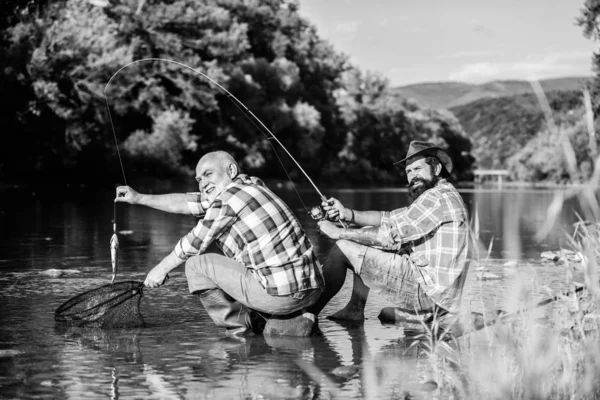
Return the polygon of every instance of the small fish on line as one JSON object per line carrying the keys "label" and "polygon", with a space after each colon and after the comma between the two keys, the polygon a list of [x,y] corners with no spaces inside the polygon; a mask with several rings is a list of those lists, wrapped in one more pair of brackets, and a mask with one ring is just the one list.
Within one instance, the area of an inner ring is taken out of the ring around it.
{"label": "small fish on line", "polygon": [[117,234],[116,233],[116,223],[117,222],[113,221],[113,234],[110,240],[111,259],[112,267],[112,275],[111,284],[113,284],[117,274],[118,254],[119,243]]}

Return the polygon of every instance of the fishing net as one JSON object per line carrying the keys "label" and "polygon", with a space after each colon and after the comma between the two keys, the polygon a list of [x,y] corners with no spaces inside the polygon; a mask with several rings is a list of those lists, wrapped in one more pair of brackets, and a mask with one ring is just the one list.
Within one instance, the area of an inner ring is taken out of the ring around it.
{"label": "fishing net", "polygon": [[126,281],[107,285],[85,292],[70,299],[55,310],[55,321],[69,326],[101,328],[107,329],[144,327],[144,321],[139,309],[140,302],[143,295],[143,282]]}

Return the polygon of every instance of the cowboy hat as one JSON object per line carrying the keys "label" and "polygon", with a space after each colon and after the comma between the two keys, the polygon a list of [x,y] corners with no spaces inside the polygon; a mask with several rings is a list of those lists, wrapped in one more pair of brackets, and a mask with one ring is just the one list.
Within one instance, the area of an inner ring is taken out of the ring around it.
{"label": "cowboy hat", "polygon": [[452,171],[453,167],[453,163],[449,155],[442,149],[429,142],[417,141],[411,141],[406,157],[394,163],[393,165],[396,165],[405,161],[413,157],[420,155],[425,155],[435,156],[442,164],[445,168],[449,175]]}

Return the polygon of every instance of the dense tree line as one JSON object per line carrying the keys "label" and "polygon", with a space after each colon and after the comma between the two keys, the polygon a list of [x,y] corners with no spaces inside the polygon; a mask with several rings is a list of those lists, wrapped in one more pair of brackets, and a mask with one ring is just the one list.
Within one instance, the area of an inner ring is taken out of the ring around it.
{"label": "dense tree line", "polygon": [[457,166],[454,179],[470,179],[472,166],[471,143],[452,113],[422,108],[409,101],[396,101],[385,78],[357,69],[318,35],[314,27],[298,14],[298,2],[279,0],[238,1],[234,0],[79,0],[28,2],[15,0],[4,5],[10,9],[2,21],[0,73],[5,131],[0,140],[0,181],[55,180],[88,182],[93,179],[112,181],[121,177],[110,118],[129,174],[169,177],[189,173],[201,153],[219,148],[233,152],[248,172],[271,178],[286,177],[278,157],[295,180],[304,179],[284,153],[224,92],[191,70],[169,62],[153,61],[133,63],[111,79],[117,70],[135,61],[150,58],[171,59],[201,71],[230,91],[264,123],[314,179],[369,184],[400,180],[391,163],[404,155],[412,139],[432,140],[452,152]]}
{"label": "dense tree line", "polygon": [[[508,167],[508,160],[519,151],[542,130],[546,130],[546,120],[536,96],[532,93],[511,96],[480,99],[462,106],[456,107],[451,109],[469,135],[473,145],[473,153],[480,168],[504,169]],[[565,115],[571,114],[583,107],[582,91],[555,91],[546,93],[547,98],[553,114],[561,121]]]}

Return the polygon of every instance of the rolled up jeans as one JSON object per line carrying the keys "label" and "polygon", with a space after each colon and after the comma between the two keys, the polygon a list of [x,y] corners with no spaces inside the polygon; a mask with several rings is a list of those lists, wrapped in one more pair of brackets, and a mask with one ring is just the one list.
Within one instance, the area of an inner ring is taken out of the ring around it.
{"label": "rolled up jeans", "polygon": [[312,289],[285,296],[270,296],[265,289],[254,275],[251,269],[237,261],[220,254],[212,253],[207,253],[198,256],[194,256],[188,259],[185,265],[185,270],[190,293],[218,288],[248,308],[273,315],[286,315],[294,313],[310,306],[317,301],[321,293],[320,289]]}

